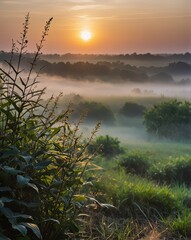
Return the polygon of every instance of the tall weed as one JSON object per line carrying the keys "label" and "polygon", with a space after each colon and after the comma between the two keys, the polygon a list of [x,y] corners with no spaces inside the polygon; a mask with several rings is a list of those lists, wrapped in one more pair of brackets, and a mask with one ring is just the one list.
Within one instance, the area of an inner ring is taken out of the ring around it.
{"label": "tall weed", "polygon": [[24,58],[27,48],[28,41],[27,36],[29,24],[29,15],[27,13],[20,38],[17,44],[13,43],[10,60],[7,63],[7,69],[0,68],[0,76],[2,84],[0,99],[0,233],[1,240],[9,239],[20,240],[22,235],[27,239],[42,239],[46,240],[61,239],[65,239],[76,235],[79,231],[79,222],[77,225],[77,217],[79,217],[80,209],[83,209],[87,199],[83,192],[83,176],[91,158],[87,153],[86,149],[91,141],[93,135],[97,130],[97,126],[85,145],[81,142],[81,136],[78,132],[79,124],[72,125],[69,120],[71,110],[69,108],[58,115],[55,112],[59,98],[51,97],[44,105],[42,99],[45,89],[38,89],[38,73],[35,74],[38,59],[45,40],[49,30],[52,18],[47,21],[44,28],[40,42],[36,46],[36,51],[33,58],[25,69],[22,67],[27,65]]}

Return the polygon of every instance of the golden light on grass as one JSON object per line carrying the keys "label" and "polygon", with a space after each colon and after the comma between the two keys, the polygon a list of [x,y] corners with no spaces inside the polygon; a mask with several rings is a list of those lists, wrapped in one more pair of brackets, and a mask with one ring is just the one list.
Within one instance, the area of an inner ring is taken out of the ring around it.
{"label": "golden light on grass", "polygon": [[90,31],[86,30],[85,30],[81,32],[80,35],[81,39],[84,41],[89,41],[92,37],[92,33]]}

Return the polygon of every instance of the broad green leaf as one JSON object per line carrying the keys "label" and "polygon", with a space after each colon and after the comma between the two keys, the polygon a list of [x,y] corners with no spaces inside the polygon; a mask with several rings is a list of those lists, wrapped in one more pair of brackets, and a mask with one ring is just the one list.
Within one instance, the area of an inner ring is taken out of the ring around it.
{"label": "broad green leaf", "polygon": [[38,170],[41,170],[45,168],[53,162],[51,160],[47,160],[47,161],[40,162],[34,165],[34,168]]}
{"label": "broad green leaf", "polygon": [[20,218],[29,219],[33,220],[33,217],[29,215],[26,214],[14,213],[12,217],[13,218]]}
{"label": "broad green leaf", "polygon": [[26,227],[31,229],[36,236],[40,239],[42,239],[42,236],[39,229],[37,225],[32,223],[22,223],[22,225],[26,226]]}
{"label": "broad green leaf", "polygon": [[32,160],[32,156],[28,155],[18,155],[27,162],[28,162]]}
{"label": "broad green leaf", "polygon": [[3,156],[1,157],[6,158],[12,156],[16,156],[19,152],[18,148],[14,146],[11,147],[4,150],[3,151]]}
{"label": "broad green leaf", "polygon": [[17,181],[20,186],[24,186],[28,184],[30,180],[30,178],[29,177],[25,177],[21,175],[17,175]]}
{"label": "broad green leaf", "polygon": [[18,183],[21,187],[28,186],[32,188],[36,191],[38,192],[39,191],[37,186],[36,185],[29,182],[31,179],[30,177],[25,177],[21,175],[17,175],[17,181]]}
{"label": "broad green leaf", "polygon": [[12,227],[13,229],[17,230],[24,236],[28,235],[27,234],[27,228],[22,224],[13,224]]}
{"label": "broad green leaf", "polygon": [[18,170],[14,168],[8,166],[4,166],[2,169],[6,172],[12,175],[16,175],[20,173],[24,173],[20,170]]}
{"label": "broad green leaf", "polygon": [[11,211],[13,210],[8,209],[10,208],[3,207],[1,209],[0,207],[0,212],[5,216],[8,218],[12,218],[14,215],[15,214]]}

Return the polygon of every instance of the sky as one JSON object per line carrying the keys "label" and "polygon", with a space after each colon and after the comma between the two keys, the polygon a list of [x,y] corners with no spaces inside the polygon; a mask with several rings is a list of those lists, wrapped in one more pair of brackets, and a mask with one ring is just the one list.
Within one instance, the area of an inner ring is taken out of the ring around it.
{"label": "sky", "polygon": [[[191,52],[191,0],[29,0],[0,0],[0,50],[9,51],[11,47],[12,38],[15,41],[19,39],[19,35],[22,30],[22,24],[27,13],[30,12],[30,24],[28,36],[29,46],[27,51],[33,52],[37,43],[39,42],[42,30],[45,23],[49,18],[53,17],[53,21],[43,50],[44,53],[56,53],[60,54],[71,53],[105,54],[134,53],[180,53]],[[80,32],[86,30],[92,33],[92,38],[88,41],[84,41],[80,36]]]}

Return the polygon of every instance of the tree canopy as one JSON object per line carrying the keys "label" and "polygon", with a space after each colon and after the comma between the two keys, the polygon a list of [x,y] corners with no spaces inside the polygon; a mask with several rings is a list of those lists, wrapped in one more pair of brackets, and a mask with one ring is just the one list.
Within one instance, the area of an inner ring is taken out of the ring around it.
{"label": "tree canopy", "polygon": [[144,115],[144,122],[146,126],[148,132],[158,136],[160,136],[173,139],[190,139],[191,137],[191,103],[187,101],[170,100],[170,101],[163,102],[159,104],[155,105],[146,111]]}

